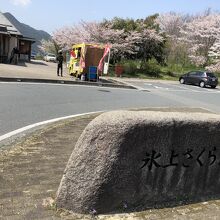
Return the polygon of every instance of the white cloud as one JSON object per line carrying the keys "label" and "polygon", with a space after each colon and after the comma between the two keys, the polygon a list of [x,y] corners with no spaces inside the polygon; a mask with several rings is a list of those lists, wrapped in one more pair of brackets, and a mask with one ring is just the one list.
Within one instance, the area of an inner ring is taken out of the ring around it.
{"label": "white cloud", "polygon": [[31,0],[11,0],[11,2],[15,5],[27,6],[27,5],[31,3]]}

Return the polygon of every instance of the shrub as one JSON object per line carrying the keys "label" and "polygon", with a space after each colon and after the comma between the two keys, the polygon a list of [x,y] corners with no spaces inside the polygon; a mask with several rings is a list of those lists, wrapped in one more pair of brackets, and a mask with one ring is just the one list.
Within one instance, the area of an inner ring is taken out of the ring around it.
{"label": "shrub", "polygon": [[122,65],[124,69],[124,73],[130,75],[135,75],[135,74],[137,71],[137,61],[128,60],[128,61],[122,64]]}
{"label": "shrub", "polygon": [[167,75],[172,77],[176,77],[176,74],[173,72],[169,70],[167,71]]}
{"label": "shrub", "polygon": [[161,72],[160,68],[161,68],[159,64],[158,64],[156,60],[152,59],[147,62],[143,64],[142,65],[141,70],[143,73],[152,77],[160,77],[160,72]]}

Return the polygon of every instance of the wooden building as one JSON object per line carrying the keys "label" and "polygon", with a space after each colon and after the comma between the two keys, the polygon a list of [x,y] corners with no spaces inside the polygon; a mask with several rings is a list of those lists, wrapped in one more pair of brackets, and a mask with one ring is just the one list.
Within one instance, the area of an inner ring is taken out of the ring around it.
{"label": "wooden building", "polygon": [[22,34],[0,11],[0,63],[8,63],[9,60],[12,52],[13,48],[18,48],[19,52],[19,58],[25,60],[30,61],[31,55],[31,45],[36,41],[32,38],[28,38],[22,35]]}
{"label": "wooden building", "polygon": [[9,34],[7,32],[7,28],[3,26],[0,26],[0,63],[4,62],[6,61],[8,57],[9,43]]}
{"label": "wooden building", "polygon": [[23,60],[27,60],[30,61],[31,57],[31,47],[32,43],[34,43],[35,42],[33,38],[21,37],[19,37],[18,42],[19,54],[19,58]]}

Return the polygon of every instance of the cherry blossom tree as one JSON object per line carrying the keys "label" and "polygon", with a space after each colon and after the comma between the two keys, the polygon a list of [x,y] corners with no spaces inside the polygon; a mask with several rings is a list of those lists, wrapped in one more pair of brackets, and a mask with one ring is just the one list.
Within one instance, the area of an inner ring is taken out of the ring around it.
{"label": "cherry blossom tree", "polygon": [[[79,39],[79,35],[81,33],[80,39],[84,39],[82,40],[85,41],[85,39],[84,35],[80,29],[80,27],[76,25],[72,26],[69,26],[63,27],[59,29],[58,29],[54,32],[53,33],[53,39],[61,48],[66,49],[70,49],[73,44],[78,43]],[[79,34],[77,33],[78,30]]]}
{"label": "cherry blossom tree", "polygon": [[169,12],[171,13],[160,14],[156,19],[155,21],[158,25],[159,23],[160,30],[166,34],[168,36],[174,39],[175,38],[177,38],[181,36],[181,30],[185,24],[185,20],[186,20],[185,16],[182,14],[175,13],[173,12]]}
{"label": "cherry blossom tree", "polygon": [[162,52],[164,41],[164,37],[158,33],[158,25],[154,22],[158,15],[159,14],[155,14],[144,19],[136,19],[138,20],[129,19],[115,18],[109,21],[105,21],[103,24],[114,31],[123,31],[122,40],[121,38],[122,44],[118,39],[115,43],[119,42],[120,47],[124,47],[123,50],[120,48],[120,51],[123,52],[123,57],[130,59],[138,58],[145,62],[153,57],[157,59],[159,62],[162,61],[162,56],[163,50]]}
{"label": "cherry blossom tree", "polygon": [[193,63],[198,66],[203,66],[207,65],[210,61],[210,57],[216,57],[219,49],[220,35],[220,13],[214,13],[210,10],[206,10],[204,13],[196,15],[188,15],[172,13],[163,14],[158,17],[155,21],[159,24],[161,32],[165,33],[171,43],[169,45],[168,52],[169,56],[171,54],[176,55],[176,53],[182,56],[181,54],[177,53],[180,46],[185,48],[181,53],[187,52],[188,59]]}
{"label": "cherry blossom tree", "polygon": [[60,49],[56,42],[55,41],[51,39],[49,40],[43,40],[45,39],[41,40],[41,44],[38,46],[41,52],[45,53],[43,54],[50,52],[48,53],[52,53],[57,54],[59,49]]}
{"label": "cherry blossom tree", "polygon": [[170,13],[161,14],[157,17],[155,21],[159,26],[160,31],[164,34],[166,38],[165,57],[165,62],[171,64],[176,64],[187,65],[190,61],[189,62],[188,49],[189,45],[180,39],[181,39],[182,35],[181,31],[185,24],[185,23],[191,19],[188,15],[179,14],[179,13],[170,12]]}
{"label": "cherry blossom tree", "polygon": [[198,60],[202,60],[204,61],[204,65],[208,63],[209,59],[209,54],[212,49],[215,48],[215,44],[219,42],[220,38],[220,15],[218,14],[210,14],[206,16],[199,16],[191,21],[192,22],[187,22],[184,26],[181,31],[182,35],[182,40],[184,40],[190,45],[190,49],[189,51],[192,56],[194,56],[194,60],[198,56]]}
{"label": "cherry blossom tree", "polygon": [[61,47],[67,49],[72,48],[70,47],[74,44],[85,42],[83,43],[87,43],[111,44],[112,48],[111,55],[117,59],[116,57],[120,57],[124,52],[125,48],[129,48],[127,44],[125,44],[124,39],[125,38],[123,30],[114,30],[106,26],[100,25],[100,23],[94,22],[87,22],[81,21],[80,23],[71,27],[64,27],[60,29],[53,33],[53,40]]}
{"label": "cherry blossom tree", "polygon": [[206,67],[207,70],[213,72],[219,72],[220,74],[220,41],[218,40],[217,40],[214,45],[210,48],[209,55],[210,59],[212,60],[212,64]]}
{"label": "cherry blossom tree", "polygon": [[154,45],[160,44],[164,40],[162,36],[157,33],[156,30],[146,29],[147,28],[138,31],[134,30],[127,31],[124,29],[116,29],[114,25],[111,21],[101,23],[93,22],[89,22],[81,21],[80,23],[71,27],[64,27],[58,30],[53,33],[53,40],[61,47],[66,49],[71,48],[72,45],[78,43],[93,43],[110,44],[112,49],[111,50],[111,56],[114,63],[119,60],[123,57],[136,57],[136,54],[140,53],[141,49],[147,51],[141,55],[143,55],[145,60],[150,58],[149,54],[156,51],[152,49]]}
{"label": "cherry blossom tree", "polygon": [[217,64],[213,64],[206,67],[206,70],[212,72],[216,72],[220,73],[220,62],[215,63]]}

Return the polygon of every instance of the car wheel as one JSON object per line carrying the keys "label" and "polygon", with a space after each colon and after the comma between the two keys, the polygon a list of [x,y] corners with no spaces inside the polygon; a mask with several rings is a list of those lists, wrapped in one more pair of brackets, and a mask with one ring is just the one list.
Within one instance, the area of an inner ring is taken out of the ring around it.
{"label": "car wheel", "polygon": [[202,80],[199,84],[200,87],[203,88],[205,87],[205,82],[203,81]]}
{"label": "car wheel", "polygon": [[180,81],[181,84],[184,84],[185,82],[184,78],[181,78]]}
{"label": "car wheel", "polygon": [[216,88],[216,86],[212,85],[211,88]]}

